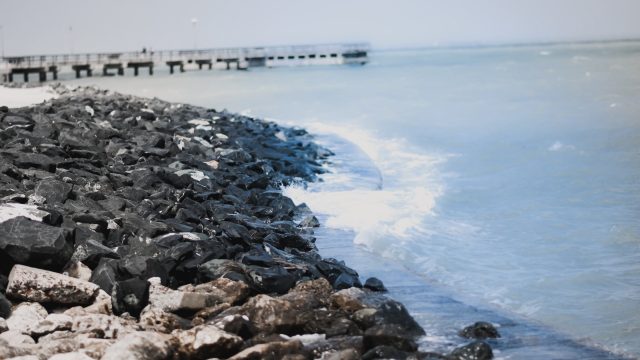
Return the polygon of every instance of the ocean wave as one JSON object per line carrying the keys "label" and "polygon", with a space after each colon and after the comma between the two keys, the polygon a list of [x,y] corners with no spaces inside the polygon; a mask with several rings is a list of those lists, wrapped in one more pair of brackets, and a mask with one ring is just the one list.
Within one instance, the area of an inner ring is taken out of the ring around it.
{"label": "ocean wave", "polygon": [[285,193],[297,203],[307,203],[313,211],[327,216],[325,226],[354,231],[355,235],[354,242],[368,247],[375,252],[402,260],[412,251],[403,242],[413,241],[417,234],[428,232],[424,219],[433,215],[437,200],[444,190],[437,166],[445,161],[448,156],[439,154],[426,154],[414,151],[405,139],[380,139],[370,132],[357,128],[314,123],[306,126],[312,133],[319,134],[317,141],[338,153],[320,182],[305,187],[291,187],[284,189]]}

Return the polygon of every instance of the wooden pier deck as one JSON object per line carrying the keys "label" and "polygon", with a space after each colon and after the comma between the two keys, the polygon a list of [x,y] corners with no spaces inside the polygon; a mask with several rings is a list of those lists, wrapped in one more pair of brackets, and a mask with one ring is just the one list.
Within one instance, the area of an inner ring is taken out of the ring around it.
{"label": "wooden pier deck", "polygon": [[29,81],[29,74],[37,74],[39,82],[46,81],[48,72],[54,80],[58,78],[58,73],[72,73],[77,78],[84,76],[93,76],[94,72],[103,76],[111,76],[116,75],[109,70],[115,70],[118,76],[125,75],[125,69],[132,69],[131,73],[135,76],[139,75],[141,70],[148,69],[148,74],[153,76],[154,66],[167,66],[170,74],[174,74],[174,67],[180,72],[191,70],[210,70],[214,69],[227,70],[246,70],[250,68],[265,67],[323,65],[356,64],[363,65],[368,62],[369,45],[365,43],[355,43],[351,44],[334,44],[287,46],[255,47],[224,48],[189,50],[172,50],[106,53],[68,54],[24,56],[9,56],[0,58],[0,73],[4,82],[13,82],[16,75],[22,75],[25,82]]}

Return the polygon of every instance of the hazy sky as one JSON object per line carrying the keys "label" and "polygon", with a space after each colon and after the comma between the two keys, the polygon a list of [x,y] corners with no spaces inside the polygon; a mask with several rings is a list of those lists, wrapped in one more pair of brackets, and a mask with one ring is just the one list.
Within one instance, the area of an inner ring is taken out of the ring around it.
{"label": "hazy sky", "polygon": [[[171,49],[192,48],[195,42],[199,48],[253,45],[317,43],[355,41],[368,41],[377,48],[420,46],[441,44],[501,43],[628,38],[640,38],[640,0],[339,0],[308,1],[304,0],[170,0],[0,0],[0,42],[3,37],[6,55],[77,52],[136,50],[144,46],[156,49]],[[195,17],[198,21],[194,28],[192,21]]]}

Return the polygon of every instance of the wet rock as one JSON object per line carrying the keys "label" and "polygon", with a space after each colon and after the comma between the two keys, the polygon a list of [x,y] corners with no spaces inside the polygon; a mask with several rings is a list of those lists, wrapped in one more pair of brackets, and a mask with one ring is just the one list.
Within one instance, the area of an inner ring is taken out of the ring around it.
{"label": "wet rock", "polygon": [[56,303],[61,304],[75,304],[88,305],[94,300],[98,292],[99,287],[94,284],[67,276],[49,271],[27,267],[22,265],[15,265],[9,276],[9,283],[7,289],[7,295],[14,298],[31,301]]}
{"label": "wet rock", "polygon": [[300,226],[303,227],[319,227],[320,225],[320,223],[316,217],[312,215],[310,215],[306,217],[300,222]]}
{"label": "wet rock", "polygon": [[373,291],[384,292],[388,291],[387,290],[384,285],[382,281],[380,279],[373,277],[366,279],[364,286],[366,288]]}
{"label": "wet rock", "polygon": [[485,322],[477,322],[465,328],[459,332],[459,336],[471,339],[483,340],[489,338],[500,338],[500,335],[498,331],[491,323]]}
{"label": "wet rock", "polygon": [[474,342],[457,348],[453,350],[449,356],[452,360],[489,360],[493,359],[493,353],[491,347],[487,343],[480,341],[476,341]]}
{"label": "wet rock", "polygon": [[101,359],[104,360],[156,360],[171,359],[174,353],[173,348],[172,338],[168,335],[152,332],[135,332],[121,338],[107,349]]}
{"label": "wet rock", "polygon": [[382,359],[407,359],[410,354],[409,352],[399,350],[392,346],[381,345],[373,348],[368,351],[362,355],[361,359],[365,360]]}
{"label": "wet rock", "polygon": [[117,282],[112,291],[112,306],[114,314],[119,315],[126,312],[135,317],[139,316],[141,311],[147,304],[149,300],[149,283],[145,280],[143,280],[136,278]]}
{"label": "wet rock", "polygon": [[6,320],[9,330],[15,331],[26,334],[31,334],[33,330],[37,327],[40,322],[46,318],[48,314],[46,310],[42,305],[35,303],[24,302],[19,304],[14,308],[11,316]]}
{"label": "wet rock", "polygon": [[342,336],[338,337],[333,337],[324,339],[320,339],[304,344],[305,349],[315,358],[321,358],[324,356],[331,356],[331,353],[339,352],[343,350],[347,350],[356,352],[359,358],[363,351],[362,336]]}
{"label": "wet rock", "polygon": [[18,264],[23,264],[40,268],[56,270],[60,270],[70,258],[73,252],[73,247],[72,240],[67,231],[61,228],[51,226],[23,217],[16,217],[0,224],[0,258],[5,258],[9,261]]}
{"label": "wet rock", "polygon": [[272,360],[281,359],[296,354],[300,354],[304,352],[303,344],[299,341],[295,340],[291,341],[273,342],[255,345],[244,350],[229,358],[231,360]]}
{"label": "wet rock", "polygon": [[332,305],[336,307],[344,310],[350,312],[354,312],[362,309],[366,307],[362,300],[366,295],[366,293],[360,289],[353,287],[352,288],[344,289],[339,291],[335,293],[330,296],[330,301]]}
{"label": "wet rock", "polygon": [[346,289],[352,287],[362,287],[360,282],[358,273],[354,270],[346,266],[343,262],[332,259],[324,259],[316,264],[316,266],[321,273],[327,278],[335,289]]}
{"label": "wet rock", "polygon": [[346,350],[330,351],[326,352],[318,359],[323,360],[356,360],[361,359],[360,353],[353,349],[344,349]]}
{"label": "wet rock", "polygon": [[371,327],[375,325],[377,321],[376,315],[378,311],[373,308],[366,308],[353,312],[352,318],[361,328],[366,329]]}
{"label": "wet rock", "polygon": [[232,355],[237,352],[241,346],[243,341],[240,337],[221,330],[214,326],[200,325],[188,330],[176,330],[171,334],[176,338],[180,345],[180,352],[189,358],[204,359],[215,357],[227,357]]}
{"label": "wet rock", "polygon": [[364,334],[363,341],[365,349],[372,349],[378,346],[391,346],[397,349],[410,352],[413,352],[417,350],[417,344],[408,336],[406,334],[400,326],[389,324],[385,324],[381,325],[377,325],[366,330]]}
{"label": "wet rock", "polygon": [[409,313],[404,305],[392,299],[384,298],[380,302],[376,301],[375,303],[377,311],[376,310],[375,318],[376,324],[390,324],[398,326],[403,333],[415,337],[425,335],[424,331],[422,328]]}

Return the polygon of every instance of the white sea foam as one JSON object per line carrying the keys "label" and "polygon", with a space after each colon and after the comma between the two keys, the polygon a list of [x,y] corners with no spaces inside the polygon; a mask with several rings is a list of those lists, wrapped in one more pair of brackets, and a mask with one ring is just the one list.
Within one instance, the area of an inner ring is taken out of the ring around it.
{"label": "white sea foam", "polygon": [[388,249],[390,237],[399,241],[409,241],[416,233],[428,231],[424,227],[424,218],[433,214],[437,198],[442,194],[443,188],[439,179],[437,165],[446,159],[447,156],[424,154],[407,150],[411,148],[404,139],[383,140],[364,130],[351,127],[347,128],[321,124],[312,124],[307,127],[315,134],[333,134],[333,137],[320,137],[320,142],[334,149],[339,141],[335,136],[345,139],[357,146],[346,154],[342,151],[333,161],[328,173],[322,176],[323,182],[311,184],[308,188],[292,187],[285,189],[285,194],[290,197],[297,203],[306,203],[317,213],[329,215],[325,225],[329,227],[351,230],[356,234],[354,242],[378,250],[379,245]]}
{"label": "white sea foam", "polygon": [[548,147],[548,151],[560,151],[575,150],[575,146],[571,145],[565,144],[559,141],[557,141]]}

